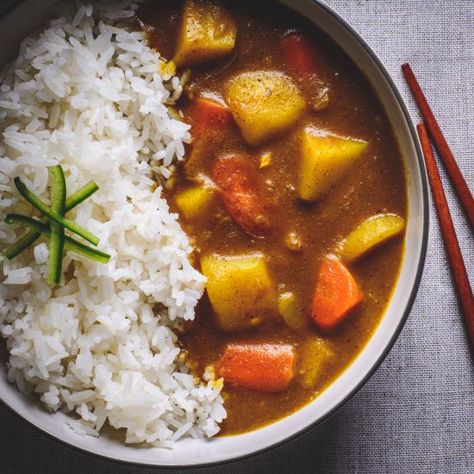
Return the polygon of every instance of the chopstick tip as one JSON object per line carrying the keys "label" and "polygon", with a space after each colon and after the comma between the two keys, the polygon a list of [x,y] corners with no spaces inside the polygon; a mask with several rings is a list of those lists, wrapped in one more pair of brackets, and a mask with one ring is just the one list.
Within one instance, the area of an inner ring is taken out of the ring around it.
{"label": "chopstick tip", "polygon": [[427,144],[428,142],[429,144],[429,137],[426,125],[424,121],[420,121],[416,126],[417,130],[420,140],[421,141],[425,140]]}
{"label": "chopstick tip", "polygon": [[403,73],[407,79],[408,81],[408,76],[413,75],[413,72],[409,63],[407,62],[402,64],[401,69]]}

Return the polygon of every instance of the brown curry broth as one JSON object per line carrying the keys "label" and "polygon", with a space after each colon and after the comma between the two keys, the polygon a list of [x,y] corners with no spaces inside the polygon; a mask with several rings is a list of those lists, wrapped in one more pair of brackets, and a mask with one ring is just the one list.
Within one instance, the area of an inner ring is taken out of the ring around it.
{"label": "brown curry broth", "polygon": [[[267,238],[249,238],[229,217],[219,199],[207,214],[193,223],[180,219],[182,225],[190,237],[197,254],[239,254],[260,251],[267,255],[272,276],[281,289],[293,291],[309,307],[320,257],[333,250],[337,242],[364,219],[380,211],[390,211],[406,217],[406,187],[404,169],[399,149],[385,113],[368,81],[342,51],[325,36],[286,8],[271,3],[259,2],[255,7],[246,2],[227,3],[238,26],[238,40],[235,53],[231,58],[206,66],[193,69],[191,87],[194,95],[209,94],[222,97],[224,83],[237,72],[264,68],[286,71],[279,58],[277,45],[284,32],[296,28],[312,37],[322,54],[321,71],[312,91],[302,84],[303,91],[309,101],[325,86],[329,87],[330,105],[327,110],[307,113],[292,130],[258,147],[250,148],[243,141],[236,127],[219,142],[219,153],[242,152],[250,155],[256,171],[268,182],[267,188],[275,200],[276,212],[271,216],[274,232]],[[310,324],[304,335],[290,331],[276,314],[273,320],[243,333],[225,334],[216,327],[207,297],[203,297],[197,308],[195,322],[188,327],[181,340],[196,373],[201,374],[206,366],[215,362],[228,342],[291,342],[297,346],[307,338],[325,337],[330,341],[336,357],[324,367],[316,386],[310,389],[302,387],[297,376],[285,392],[270,394],[225,387],[224,394],[228,417],[222,426],[222,434],[245,432],[277,420],[293,412],[313,399],[337,378],[366,344],[380,321],[397,278],[403,250],[402,238],[397,238],[363,258],[351,268],[365,296],[365,300],[347,323],[331,336],[320,335]],[[364,139],[369,142],[368,152],[342,181],[320,202],[309,204],[299,203],[294,188],[297,179],[298,141],[296,130],[307,124],[345,136]],[[142,10],[141,15],[152,45],[168,59],[172,56],[178,13],[181,2],[156,2]],[[304,249],[301,253],[290,252],[283,244],[284,235],[294,229],[303,237]],[[180,168],[173,191],[166,194],[172,210],[178,211],[172,196],[191,185]],[[272,165],[266,169],[258,170],[259,155],[265,151],[272,151]],[[201,170],[209,175],[214,153]],[[187,104],[185,98],[181,105],[185,112]]]}

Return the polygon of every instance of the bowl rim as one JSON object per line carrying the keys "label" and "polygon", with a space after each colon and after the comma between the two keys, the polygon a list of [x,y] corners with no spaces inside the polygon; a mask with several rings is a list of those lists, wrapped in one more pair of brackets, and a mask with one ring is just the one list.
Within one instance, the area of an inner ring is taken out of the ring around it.
{"label": "bowl rim", "polygon": [[[224,465],[251,458],[260,454],[274,450],[287,443],[296,440],[314,428],[323,424],[341,408],[366,384],[388,355],[404,327],[413,306],[420,285],[426,258],[429,228],[429,201],[426,168],[416,129],[407,107],[398,88],[379,57],[360,34],[338,13],[321,0],[308,0],[315,4],[331,17],[360,45],[371,60],[391,90],[402,113],[414,148],[420,172],[420,180],[422,201],[422,214],[423,222],[419,260],[411,291],[399,322],[389,341],[365,375],[334,407],[319,418],[303,427],[285,438],[248,453],[238,455],[221,460],[191,464],[152,464],[115,458],[78,446],[45,430],[33,421],[25,418],[4,400],[0,398],[0,406],[4,407],[18,419],[55,442],[84,454],[93,456],[103,460],[127,466],[133,466],[158,469],[165,468],[170,470],[191,469]],[[29,0],[17,0],[1,11],[0,20],[21,5]],[[281,0],[276,1],[295,11],[292,5]]]}

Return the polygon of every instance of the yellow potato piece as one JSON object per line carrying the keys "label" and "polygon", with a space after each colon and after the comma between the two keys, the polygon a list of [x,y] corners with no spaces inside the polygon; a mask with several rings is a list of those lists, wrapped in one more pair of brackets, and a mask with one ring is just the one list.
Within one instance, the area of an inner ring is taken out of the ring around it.
{"label": "yellow potato piece", "polygon": [[259,254],[239,256],[223,256],[211,255],[201,258],[201,266],[203,274],[207,277],[207,292],[221,329],[225,331],[233,331],[243,329],[257,325],[277,311],[277,300],[276,291],[272,280],[268,272],[265,257]]}
{"label": "yellow potato piece", "polygon": [[259,167],[260,169],[264,169],[270,167],[272,162],[272,153],[271,151],[263,153],[260,157],[260,163]]}
{"label": "yellow potato piece", "polygon": [[308,327],[309,319],[304,312],[295,295],[293,292],[286,292],[279,295],[278,304],[278,310],[287,325],[296,332],[300,332]]}
{"label": "yellow potato piece", "polygon": [[310,338],[303,342],[300,347],[299,368],[299,380],[302,385],[307,388],[313,388],[321,379],[321,371],[324,367],[335,355],[331,347],[330,343],[320,338]]}
{"label": "yellow potato piece", "polygon": [[166,61],[162,59],[159,59],[158,64],[158,70],[165,80],[170,80],[176,73],[176,65],[173,60],[169,61]]}
{"label": "yellow potato piece", "polygon": [[304,100],[298,88],[286,74],[276,71],[254,71],[239,74],[229,81],[226,91],[226,101],[247,143],[251,145],[257,145],[272,136],[287,129],[296,122],[306,105]]}
{"label": "yellow potato piece", "polygon": [[341,179],[354,163],[359,156],[366,150],[368,145],[366,141],[347,138],[320,132],[308,126],[303,131],[301,138],[301,151],[298,190],[298,194],[301,199],[311,201],[317,200],[324,196],[335,183]]}
{"label": "yellow potato piece", "polygon": [[235,47],[237,28],[232,18],[226,10],[212,2],[201,0],[186,0],[182,12],[178,29],[177,43],[173,60],[177,66],[188,66],[221,58],[229,54]]}
{"label": "yellow potato piece", "polygon": [[187,220],[192,220],[199,216],[209,205],[213,198],[215,193],[214,189],[204,185],[194,187],[183,191],[176,195],[175,200],[179,209]]}
{"label": "yellow potato piece", "polygon": [[342,243],[340,255],[343,260],[347,263],[352,262],[380,244],[402,232],[405,227],[405,220],[401,217],[395,214],[381,214],[370,217],[357,226]]}

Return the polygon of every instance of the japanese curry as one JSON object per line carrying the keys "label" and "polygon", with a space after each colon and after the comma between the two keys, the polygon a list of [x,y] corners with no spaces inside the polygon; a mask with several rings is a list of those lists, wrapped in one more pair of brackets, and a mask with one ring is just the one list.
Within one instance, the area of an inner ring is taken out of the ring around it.
{"label": "japanese curry", "polygon": [[172,209],[177,212],[195,250],[195,264],[207,278],[207,291],[197,310],[196,321],[184,328],[181,340],[188,363],[197,377],[209,369],[224,379],[224,397],[228,416],[223,426],[224,435],[245,432],[280,419],[313,400],[338,377],[364,347],[381,320],[395,284],[402,258],[407,201],[403,161],[388,119],[369,82],[338,46],[308,23],[275,2],[218,2],[202,0],[155,2],[143,8],[139,16],[151,43],[167,61],[160,66],[167,71],[177,70],[184,83],[183,95],[171,111],[191,126],[191,138],[186,159],[164,185],[165,194]]}

